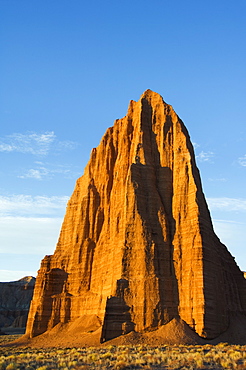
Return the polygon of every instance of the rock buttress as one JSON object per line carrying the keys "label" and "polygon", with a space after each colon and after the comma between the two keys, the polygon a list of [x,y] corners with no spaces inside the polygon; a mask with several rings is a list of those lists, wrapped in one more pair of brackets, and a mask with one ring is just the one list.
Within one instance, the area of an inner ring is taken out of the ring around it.
{"label": "rock buttress", "polygon": [[107,130],[98,147],[92,150],[91,157],[82,177],[78,179],[73,193],[68,203],[66,213],[55,252],[52,256],[46,256],[41,264],[28,320],[27,332],[30,337],[43,333],[59,323],[73,322],[80,317],[88,318],[97,317],[102,326],[102,342],[133,330],[140,332],[154,330],[180,316],[196,333],[205,338],[215,338],[228,328],[231,312],[246,313],[246,290],[243,275],[230,254],[214,233],[208,208],[203,194],[199,172],[196,166],[193,149],[187,130],[170,105],[166,104],[159,94],[147,90],[137,102],[131,100],[127,115]]}

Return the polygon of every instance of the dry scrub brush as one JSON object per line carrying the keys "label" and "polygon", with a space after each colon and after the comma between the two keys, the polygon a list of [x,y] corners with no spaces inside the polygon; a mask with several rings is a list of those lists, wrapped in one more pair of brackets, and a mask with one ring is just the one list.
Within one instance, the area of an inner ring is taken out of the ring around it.
{"label": "dry scrub brush", "polygon": [[227,345],[225,342],[215,346],[211,345],[195,346],[172,346],[168,345],[159,347],[148,346],[144,345],[130,346],[107,346],[99,348],[53,348],[47,349],[0,346],[0,370],[49,370],[58,369],[65,370],[110,369],[114,370],[141,369],[149,370],[154,369],[191,370],[197,369],[201,370],[209,369],[213,370],[226,369],[246,369],[246,346]]}

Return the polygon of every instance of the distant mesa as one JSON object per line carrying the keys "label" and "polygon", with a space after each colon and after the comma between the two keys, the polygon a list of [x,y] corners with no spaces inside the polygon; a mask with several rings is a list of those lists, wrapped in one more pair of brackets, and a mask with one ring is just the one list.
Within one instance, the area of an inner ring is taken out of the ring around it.
{"label": "distant mesa", "polygon": [[7,333],[22,332],[26,326],[27,318],[30,305],[33,294],[34,287],[35,283],[35,278],[31,276],[27,276],[17,281],[7,282],[0,282],[0,326],[1,332]]}
{"label": "distant mesa", "polygon": [[91,344],[108,342],[115,343],[197,343],[214,342],[222,340],[230,342],[246,342],[246,283],[243,275],[230,253],[215,234],[202,188],[200,176],[195,161],[194,151],[186,128],[171,106],[165,103],[160,95],[147,89],[138,102],[130,101],[127,114],[124,118],[116,120],[113,127],[108,128],[98,147],[93,149],[83,176],[77,180],[75,189],[69,201],[57,246],[54,254],[43,259],[38,275],[27,324],[26,336],[37,342],[40,338],[49,338],[50,343],[66,343]]}

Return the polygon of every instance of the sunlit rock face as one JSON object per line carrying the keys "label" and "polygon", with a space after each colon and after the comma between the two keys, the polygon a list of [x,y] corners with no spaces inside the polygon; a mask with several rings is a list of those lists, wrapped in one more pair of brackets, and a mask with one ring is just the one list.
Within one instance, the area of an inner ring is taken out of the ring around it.
{"label": "sunlit rock face", "polygon": [[83,176],[77,180],[75,189],[69,201],[55,253],[44,258],[39,271],[28,321],[27,333],[32,337],[51,329],[58,323],[71,323],[82,316],[84,322],[95,322],[95,328],[102,326],[101,342],[134,331],[140,332],[152,331],[176,318],[183,319],[200,337],[215,338],[228,328],[231,312],[246,313],[246,290],[244,277],[231,255],[215,234],[202,189],[199,172],[196,166],[193,148],[186,128],[171,106],[165,103],[159,94],[147,89],[138,102],[131,101],[126,116],[118,120],[107,130],[98,147],[93,149]]}

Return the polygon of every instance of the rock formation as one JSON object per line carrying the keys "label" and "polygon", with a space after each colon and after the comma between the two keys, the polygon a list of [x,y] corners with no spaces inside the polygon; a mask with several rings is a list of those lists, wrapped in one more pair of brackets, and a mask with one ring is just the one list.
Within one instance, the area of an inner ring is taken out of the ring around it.
{"label": "rock formation", "polygon": [[196,166],[193,148],[186,128],[171,106],[165,103],[159,94],[147,89],[138,102],[131,101],[126,117],[118,120],[107,130],[98,147],[93,149],[83,176],[77,180],[76,186],[68,204],[58,243],[54,254],[43,259],[38,275],[26,332],[31,338],[50,330],[58,324],[72,324],[78,320],[83,321],[85,328],[87,322],[94,322],[96,327],[90,326],[90,332],[101,326],[101,342],[105,341],[133,331],[141,333],[154,331],[167,324],[173,319],[183,321],[202,338],[214,339],[227,330],[232,316],[246,314],[246,281],[230,253],[214,233],[209,211],[203,194],[199,172]]}
{"label": "rock formation", "polygon": [[26,325],[28,313],[33,293],[35,282],[35,277],[27,276],[17,281],[7,282],[0,282],[0,328],[1,328],[8,327],[24,328]]}

